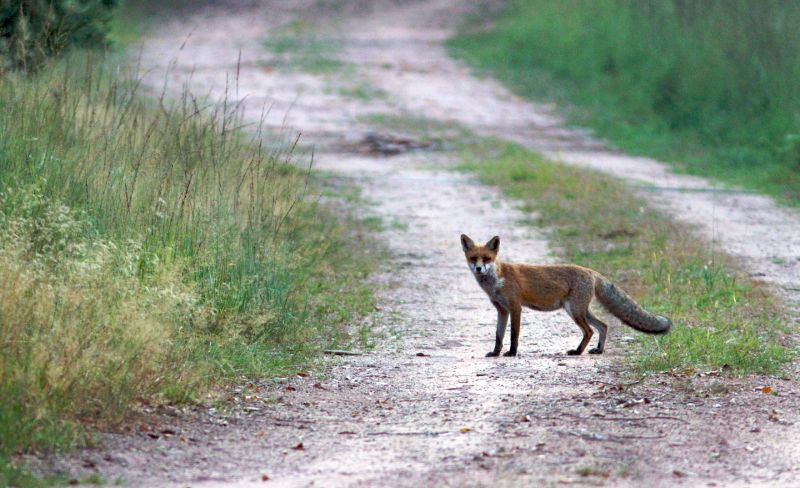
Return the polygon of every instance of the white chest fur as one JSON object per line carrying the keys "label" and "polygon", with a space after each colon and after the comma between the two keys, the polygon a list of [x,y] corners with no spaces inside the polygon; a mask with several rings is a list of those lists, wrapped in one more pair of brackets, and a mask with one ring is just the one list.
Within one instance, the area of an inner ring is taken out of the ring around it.
{"label": "white chest fur", "polygon": [[490,299],[494,300],[498,300],[500,290],[502,290],[504,286],[504,279],[498,277],[496,267],[494,263],[489,264],[491,265],[487,265],[487,272],[483,274],[473,273],[477,281],[483,290],[486,292]]}

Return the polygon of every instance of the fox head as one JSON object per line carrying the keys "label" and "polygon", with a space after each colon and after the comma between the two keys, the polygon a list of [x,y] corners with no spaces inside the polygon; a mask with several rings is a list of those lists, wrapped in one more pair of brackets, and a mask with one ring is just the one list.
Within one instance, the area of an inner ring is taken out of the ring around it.
{"label": "fox head", "polygon": [[462,247],[468,264],[471,270],[476,277],[484,276],[493,273],[496,269],[496,261],[499,250],[499,237],[495,236],[488,241],[485,245],[476,245],[473,240],[466,235],[462,233],[461,238]]}

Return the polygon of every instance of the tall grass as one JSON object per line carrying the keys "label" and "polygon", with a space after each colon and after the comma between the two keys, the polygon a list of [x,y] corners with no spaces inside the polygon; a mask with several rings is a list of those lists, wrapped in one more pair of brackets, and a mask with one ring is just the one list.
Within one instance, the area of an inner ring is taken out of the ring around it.
{"label": "tall grass", "polygon": [[572,112],[573,120],[587,125],[628,151],[679,161],[681,169],[769,192],[795,204],[800,203],[800,82],[800,3],[771,0],[755,2],[744,0],[570,0],[557,2],[546,0],[514,0],[488,31],[467,29],[450,43],[453,49],[478,66],[489,69],[522,94],[537,98],[554,98],[578,108]]}
{"label": "tall grass", "polygon": [[198,399],[213,384],[247,375],[274,375],[309,362],[320,348],[347,339],[346,324],[373,307],[372,295],[362,279],[370,269],[370,247],[344,212],[319,205],[308,171],[308,161],[293,161],[293,144],[280,144],[254,127],[244,127],[236,105],[202,102],[186,93],[176,101],[141,96],[140,81],[80,55],[68,62],[48,67],[33,77],[7,76],[0,79],[0,289],[0,464],[18,448],[66,446],[80,441],[81,421],[111,423],[125,416],[136,402]]}

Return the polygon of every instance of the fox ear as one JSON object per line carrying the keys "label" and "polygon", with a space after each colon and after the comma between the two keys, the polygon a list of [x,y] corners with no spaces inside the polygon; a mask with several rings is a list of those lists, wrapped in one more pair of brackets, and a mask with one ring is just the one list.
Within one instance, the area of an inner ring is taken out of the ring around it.
{"label": "fox ear", "polygon": [[494,252],[498,252],[499,250],[499,244],[500,240],[499,236],[495,236],[489,240],[486,245],[486,246],[490,251]]}
{"label": "fox ear", "polygon": [[461,242],[463,251],[465,252],[475,247],[474,241],[466,235],[462,233],[461,238]]}

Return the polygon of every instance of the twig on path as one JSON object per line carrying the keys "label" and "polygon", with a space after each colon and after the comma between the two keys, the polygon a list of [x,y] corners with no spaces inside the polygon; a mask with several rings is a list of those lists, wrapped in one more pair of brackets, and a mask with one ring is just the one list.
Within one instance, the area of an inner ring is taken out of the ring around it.
{"label": "twig on path", "polygon": [[448,434],[452,432],[446,431],[439,431],[405,432],[396,432],[380,431],[378,432],[371,432],[366,434],[369,436],[396,435],[399,436],[438,436]]}
{"label": "twig on path", "polygon": [[359,356],[363,354],[360,352],[344,350],[339,350],[327,349],[322,351],[324,352],[322,353],[327,354],[341,356]]}
{"label": "twig on path", "polygon": [[623,388],[635,385],[641,383],[647,377],[643,376],[641,378],[635,381],[627,383],[617,383],[607,382],[599,380],[592,380],[583,384],[601,384],[610,386],[615,387],[621,387]]}
{"label": "twig on path", "polygon": [[619,421],[630,421],[653,420],[675,420],[684,423],[689,423],[685,420],[677,417],[661,415],[638,417],[607,417],[595,416],[587,417],[568,414],[563,414],[571,418],[582,420],[596,420]]}
{"label": "twig on path", "polygon": [[614,436],[621,439],[630,440],[648,440],[661,439],[666,437],[666,434],[659,434],[661,435],[649,436],[627,435]]}
{"label": "twig on path", "polygon": [[[539,420],[560,420],[564,417],[567,417],[578,420],[595,420],[618,421],[632,421],[655,420],[673,420],[684,423],[689,423],[684,419],[663,415],[658,415],[639,417],[613,417],[591,416],[582,416],[566,413],[559,416],[530,416]],[[514,424],[518,422],[510,422]]]}
{"label": "twig on path", "polygon": [[588,440],[623,443],[628,440],[651,440],[663,438],[667,436],[664,434],[653,436],[623,435],[605,435],[592,432],[566,431],[558,431],[558,433],[576,436]]}
{"label": "twig on path", "polygon": [[270,422],[274,425],[281,427],[296,427],[299,425],[312,425],[318,422],[310,420],[290,419],[274,419]]}

